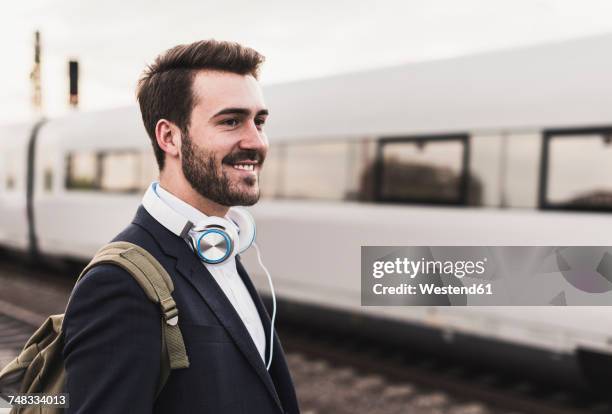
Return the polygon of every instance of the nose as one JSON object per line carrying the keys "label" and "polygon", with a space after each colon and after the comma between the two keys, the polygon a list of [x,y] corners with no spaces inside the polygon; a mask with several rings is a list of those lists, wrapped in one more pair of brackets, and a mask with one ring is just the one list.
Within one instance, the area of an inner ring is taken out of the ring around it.
{"label": "nose", "polygon": [[263,131],[257,128],[255,122],[251,122],[244,132],[241,138],[240,143],[240,149],[251,149],[259,151],[265,153],[268,147],[268,142],[267,137]]}

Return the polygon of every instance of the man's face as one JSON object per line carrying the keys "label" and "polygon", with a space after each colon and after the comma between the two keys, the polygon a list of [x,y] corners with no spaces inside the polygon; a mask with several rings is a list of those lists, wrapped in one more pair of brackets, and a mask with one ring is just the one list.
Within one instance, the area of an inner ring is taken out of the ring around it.
{"label": "man's face", "polygon": [[258,83],[253,76],[214,71],[200,71],[194,79],[192,88],[196,102],[191,114],[188,136],[183,133],[181,148],[181,164],[184,175],[194,189],[205,198],[225,206],[244,205],[253,205],[259,200],[259,174],[268,149],[268,141],[263,129],[267,116],[262,94]]}

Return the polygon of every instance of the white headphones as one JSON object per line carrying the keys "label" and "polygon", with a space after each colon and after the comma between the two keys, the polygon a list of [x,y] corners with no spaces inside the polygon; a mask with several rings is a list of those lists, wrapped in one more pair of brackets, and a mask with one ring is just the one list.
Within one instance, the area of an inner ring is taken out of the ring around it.
{"label": "white headphones", "polygon": [[231,207],[226,215],[229,219],[211,216],[198,223],[193,223],[168,206],[160,198],[156,190],[158,182],[153,182],[146,191],[142,203],[145,209],[158,221],[165,227],[176,235],[190,242],[192,249],[203,262],[209,264],[219,264],[245,251],[253,244],[256,234],[256,229],[254,219],[245,209],[238,207]]}
{"label": "white headphones", "polygon": [[245,209],[238,207],[231,207],[227,213],[228,219],[217,217],[209,217],[195,225],[163,202],[157,193],[156,188],[160,183],[154,180],[145,193],[142,203],[147,212],[166,228],[178,236],[189,241],[193,250],[204,264],[219,264],[247,250],[251,245],[255,247],[259,264],[266,274],[271,291],[273,308],[269,341],[269,357],[265,368],[269,370],[273,359],[274,329],[277,308],[275,294],[271,276],[262,261],[259,249],[255,242],[256,230],[254,219]]}

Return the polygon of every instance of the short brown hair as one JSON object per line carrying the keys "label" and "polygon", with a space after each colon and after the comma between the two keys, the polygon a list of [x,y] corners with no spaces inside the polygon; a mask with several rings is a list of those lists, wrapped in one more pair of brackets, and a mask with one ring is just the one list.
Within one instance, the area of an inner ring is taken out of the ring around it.
{"label": "short brown hair", "polygon": [[155,128],[159,119],[166,119],[176,124],[181,130],[183,134],[187,134],[191,112],[196,102],[192,90],[193,79],[198,70],[214,70],[258,77],[259,67],[264,60],[263,56],[253,49],[241,45],[237,43],[211,39],[200,41],[185,45],[179,45],[168,50],[157,57],[154,62],[144,70],[137,87],[137,96],[145,128],[152,142],[154,152],[160,171],[164,168],[164,152],[157,143],[155,132]]}

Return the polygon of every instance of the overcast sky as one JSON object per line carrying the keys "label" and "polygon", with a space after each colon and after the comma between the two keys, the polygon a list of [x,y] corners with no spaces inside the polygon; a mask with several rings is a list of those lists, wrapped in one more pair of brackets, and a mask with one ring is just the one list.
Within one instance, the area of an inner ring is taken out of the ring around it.
{"label": "overcast sky", "polygon": [[43,47],[43,101],[46,115],[57,116],[67,112],[67,60],[78,57],[81,67],[81,108],[85,110],[134,104],[134,87],[141,70],[160,52],[177,44],[211,37],[239,42],[257,49],[268,58],[260,76],[263,83],[274,83],[410,62],[444,58],[491,50],[612,32],[612,2],[605,0],[442,0],[352,1],[314,0],[295,2],[277,0],[256,2],[247,0],[221,1],[185,0],[181,1],[133,0],[78,1],[74,0],[23,0],[4,4],[0,36],[4,63],[0,70],[0,123],[24,120],[32,116],[29,74],[32,67],[34,30],[41,30]]}

